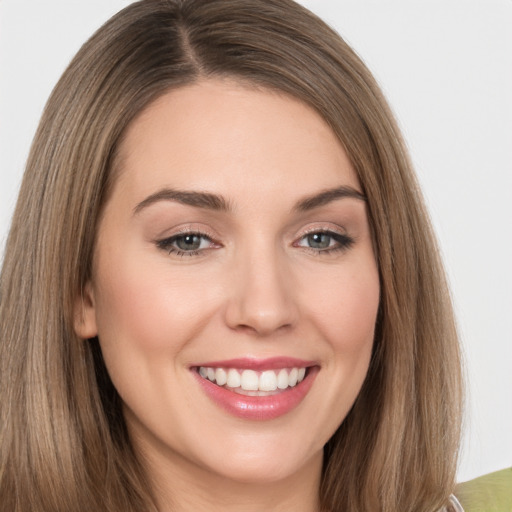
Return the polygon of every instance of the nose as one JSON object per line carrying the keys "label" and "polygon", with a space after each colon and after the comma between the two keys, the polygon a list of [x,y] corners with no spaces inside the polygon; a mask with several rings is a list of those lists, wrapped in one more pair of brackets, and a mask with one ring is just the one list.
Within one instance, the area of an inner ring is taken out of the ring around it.
{"label": "nose", "polygon": [[225,322],[232,329],[262,337],[292,328],[298,320],[298,310],[293,291],[294,287],[293,280],[289,267],[286,262],[286,256],[278,250],[270,250],[253,252],[252,256],[246,253],[240,254],[231,270],[229,298],[225,312]]}

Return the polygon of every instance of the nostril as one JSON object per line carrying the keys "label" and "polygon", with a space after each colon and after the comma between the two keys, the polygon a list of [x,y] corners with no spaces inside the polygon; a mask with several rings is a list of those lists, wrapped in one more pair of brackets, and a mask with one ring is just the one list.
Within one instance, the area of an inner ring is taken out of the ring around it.
{"label": "nostril", "polygon": [[249,324],[239,324],[231,328],[241,333],[256,336],[267,336],[272,334],[276,334],[287,331],[292,328],[292,324],[288,323],[280,325],[272,322],[257,320],[259,321],[254,321]]}
{"label": "nostril", "polygon": [[290,329],[296,322],[298,318],[297,306],[294,297],[296,296],[290,286],[292,279],[285,279],[287,271],[278,267],[273,255],[260,255],[257,261],[249,259],[252,263],[246,263],[238,268],[236,274],[237,278],[232,281],[231,293],[226,300],[226,324],[231,328],[243,333],[264,336],[277,332]]}

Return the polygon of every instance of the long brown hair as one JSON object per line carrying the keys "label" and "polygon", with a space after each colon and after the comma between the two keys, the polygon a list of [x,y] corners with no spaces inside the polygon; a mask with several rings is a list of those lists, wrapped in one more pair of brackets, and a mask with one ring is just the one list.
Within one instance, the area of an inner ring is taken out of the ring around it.
{"label": "long brown hair", "polygon": [[325,448],[325,462],[320,494],[322,511],[433,511],[445,506],[454,484],[461,415],[461,384],[459,348],[449,296],[434,236],[398,128],[377,84],[363,63],[339,36],[314,15],[290,0],[142,0],[124,9],[105,24],[79,51],[52,93],[35,136],[8,239],[0,283],[0,501],[4,510],[30,512],[101,510],[124,512],[156,511],[148,481],[129,443],[118,397],[103,364],[97,340],[79,340],[73,329],[73,307],[90,275],[97,223],[116,173],[116,152],[128,124],[151,102],[169,90],[209,77],[226,76],[291,95],[314,107],[333,129],[349,156],[366,195],[381,281],[381,300],[373,355],[366,381],[350,413]]}

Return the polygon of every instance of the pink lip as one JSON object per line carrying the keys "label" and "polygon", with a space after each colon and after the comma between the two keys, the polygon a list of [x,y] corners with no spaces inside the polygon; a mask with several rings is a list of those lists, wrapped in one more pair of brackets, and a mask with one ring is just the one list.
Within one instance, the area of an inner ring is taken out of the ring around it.
{"label": "pink lip", "polygon": [[228,368],[245,369],[251,369],[255,371],[273,370],[283,368],[291,368],[295,367],[300,368],[305,367],[305,368],[317,365],[316,361],[308,361],[300,359],[288,357],[275,357],[264,359],[250,358],[241,358],[219,361],[210,361],[193,365],[196,367]]}
{"label": "pink lip", "polygon": [[[271,420],[284,415],[299,405],[306,396],[312,385],[319,370],[319,366],[312,366],[312,363],[291,358],[275,358],[266,360],[244,359],[237,359],[226,361],[209,362],[195,366],[193,373],[207,396],[215,403],[230,414],[243,419],[252,420]],[[239,394],[217,385],[208,380],[201,377],[196,370],[198,366],[249,369],[260,371],[267,369],[302,367],[308,367],[308,371],[303,381],[295,386],[274,395],[266,396],[248,396]]]}

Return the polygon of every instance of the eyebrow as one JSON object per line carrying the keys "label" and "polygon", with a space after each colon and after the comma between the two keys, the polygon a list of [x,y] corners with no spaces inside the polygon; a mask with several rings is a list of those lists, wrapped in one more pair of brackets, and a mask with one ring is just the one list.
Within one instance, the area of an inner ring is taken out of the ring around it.
{"label": "eyebrow", "polygon": [[230,207],[229,203],[226,199],[219,195],[205,192],[189,191],[185,191],[168,188],[164,188],[147,197],[134,208],[134,214],[137,214],[144,209],[153,204],[162,201],[172,201],[198,208],[202,208],[217,211],[229,211]]}
{"label": "eyebrow", "polygon": [[[229,201],[220,195],[204,192],[178,190],[170,188],[164,188],[152,194],[139,203],[134,209],[134,215],[138,214],[144,209],[155,203],[162,201],[171,201],[198,208],[202,208],[215,211],[231,211]],[[339,199],[350,198],[366,201],[366,196],[354,188],[349,186],[335,187],[337,188],[328,189],[302,199],[294,206],[293,210],[301,212],[309,211],[322,206]]]}
{"label": "eyebrow", "polygon": [[339,199],[348,198],[354,198],[362,201],[366,201],[366,196],[351,186],[341,186],[339,187],[325,190],[321,192],[307,197],[301,200],[295,205],[294,210],[301,212],[306,212],[325,205]]}

